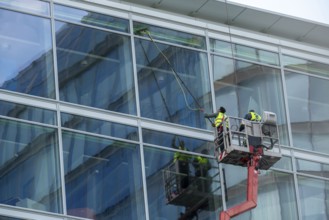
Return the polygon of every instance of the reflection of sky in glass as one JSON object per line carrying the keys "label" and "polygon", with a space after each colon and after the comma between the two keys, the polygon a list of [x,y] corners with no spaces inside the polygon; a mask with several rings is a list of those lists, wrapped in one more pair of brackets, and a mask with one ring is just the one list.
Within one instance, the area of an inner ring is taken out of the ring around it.
{"label": "reflection of sky in glass", "polygon": [[40,14],[45,15],[49,15],[49,3],[43,2],[44,1],[28,0],[11,0],[9,1],[0,1],[0,5],[12,8],[15,8],[20,9],[26,12],[26,11]]}
{"label": "reflection of sky in glass", "polygon": [[51,47],[50,30],[50,21],[39,17],[28,15],[0,9],[0,65],[1,66],[0,73],[0,84],[2,85],[4,82],[14,78],[21,71],[25,69],[42,56],[45,52],[49,51]]}
{"label": "reflection of sky in glass", "polygon": [[54,7],[54,15],[56,19],[62,19],[74,22],[91,25],[103,28],[120,31],[127,32],[129,31],[129,25],[128,20],[111,16],[94,12],[87,11],[80,9],[73,8],[61,5],[55,4]]}

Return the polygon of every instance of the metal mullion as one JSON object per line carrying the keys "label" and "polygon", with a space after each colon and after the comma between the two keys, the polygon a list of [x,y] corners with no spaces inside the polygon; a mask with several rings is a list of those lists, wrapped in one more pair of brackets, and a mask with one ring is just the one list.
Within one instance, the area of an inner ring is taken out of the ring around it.
{"label": "metal mullion", "polygon": [[[140,158],[142,177],[142,182],[144,201],[144,205],[145,219],[148,220],[150,219],[149,214],[148,202],[147,183],[146,172],[144,156],[143,139],[142,133],[141,120],[137,119],[138,128],[139,142],[140,154]],[[137,72],[136,53],[134,40],[133,27],[132,15],[129,13],[130,36],[131,44],[132,60],[133,68],[133,72],[135,92],[135,97],[137,113],[137,118],[140,118],[141,116],[139,97],[139,89]]]}
{"label": "metal mullion", "polygon": [[214,74],[213,65],[212,58],[214,54],[211,53],[210,44],[209,36],[208,31],[207,29],[206,31],[206,44],[208,60],[209,72],[210,87],[211,91],[212,104],[213,112],[216,112],[216,100],[215,96],[214,81],[213,72]]}
{"label": "metal mullion", "polygon": [[[58,143],[59,169],[59,173],[61,185],[61,190],[63,214],[67,214],[66,194],[65,183],[65,173],[64,166],[63,145],[62,135],[61,124],[61,118],[60,107],[60,103],[57,103],[56,107],[57,121]],[[54,74],[55,88],[55,98],[58,102],[59,100],[59,86],[57,62],[56,37],[55,23],[54,14],[54,5],[52,1],[50,4],[51,26],[51,34],[52,38],[53,54]]]}
{"label": "metal mullion", "polygon": [[289,146],[294,146],[293,143],[292,132],[290,116],[289,111],[288,98],[286,84],[285,75],[283,65],[283,59],[281,51],[281,47],[279,45],[279,59],[280,63],[281,79],[282,84],[283,94],[285,109],[286,121],[287,119],[288,134]]}
{"label": "metal mullion", "polygon": [[298,180],[297,176],[296,161],[293,150],[291,150],[292,160],[293,176],[294,183],[295,189],[296,198],[297,208],[298,219],[301,220],[302,220],[301,204],[300,199],[299,193]]}
{"label": "metal mullion", "polygon": [[144,202],[145,218],[146,220],[150,220],[149,214],[148,199],[147,184],[146,171],[144,155],[143,139],[142,134],[142,129],[140,124],[139,122],[138,128],[140,144],[139,143],[140,151],[141,168],[142,176],[142,184],[143,188]]}
{"label": "metal mullion", "polygon": [[58,132],[58,139],[59,143],[58,148],[59,157],[60,175],[61,188],[62,200],[63,210],[63,214],[67,215],[67,211],[66,196],[65,178],[64,159],[63,141],[62,134],[61,120],[60,115],[60,111],[58,107],[57,114]]}

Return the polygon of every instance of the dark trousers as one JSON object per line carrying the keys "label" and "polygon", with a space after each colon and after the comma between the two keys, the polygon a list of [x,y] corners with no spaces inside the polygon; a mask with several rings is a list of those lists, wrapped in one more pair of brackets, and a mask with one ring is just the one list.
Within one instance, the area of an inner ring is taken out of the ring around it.
{"label": "dark trousers", "polygon": [[[228,133],[227,134],[226,137],[224,137],[223,127],[222,126],[218,126],[220,127],[217,127],[217,132],[216,145],[220,148],[221,152],[223,152],[225,147],[224,146],[224,138],[227,138],[228,138],[229,146],[230,144],[230,142],[229,133]],[[227,132],[229,131],[229,130],[227,127]]]}
{"label": "dark trousers", "polygon": [[189,184],[189,166],[188,162],[184,161],[178,161],[178,164],[179,172],[181,175],[179,177],[180,187],[183,189],[187,188]]}

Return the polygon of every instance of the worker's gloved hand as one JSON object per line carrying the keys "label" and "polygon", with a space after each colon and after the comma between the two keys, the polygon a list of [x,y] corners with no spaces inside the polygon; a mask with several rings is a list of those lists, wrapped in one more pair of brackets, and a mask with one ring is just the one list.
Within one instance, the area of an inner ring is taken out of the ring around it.
{"label": "worker's gloved hand", "polygon": [[215,123],[212,123],[212,127],[215,127]]}
{"label": "worker's gloved hand", "polygon": [[209,116],[206,112],[204,115],[205,119],[206,118]]}

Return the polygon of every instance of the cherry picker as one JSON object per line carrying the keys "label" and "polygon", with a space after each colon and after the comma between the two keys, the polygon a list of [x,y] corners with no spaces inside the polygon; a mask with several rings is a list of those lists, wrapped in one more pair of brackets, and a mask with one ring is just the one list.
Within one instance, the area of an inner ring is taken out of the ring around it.
{"label": "cherry picker", "polygon": [[[220,215],[220,220],[228,220],[235,216],[252,209],[257,206],[258,186],[258,179],[259,169],[267,170],[279,160],[281,159],[281,151],[279,143],[279,137],[276,114],[272,112],[264,111],[261,123],[259,122],[249,121],[244,119],[232,117],[228,117],[227,122],[230,125],[226,127],[223,126],[223,134],[219,136],[216,134],[215,142],[216,144],[215,155],[219,163],[231,164],[246,167],[248,168],[247,187],[247,192],[246,201],[242,203],[221,212]],[[224,152],[219,151],[220,147],[218,143],[224,144]],[[243,123],[245,127],[244,131],[239,131],[239,126]],[[218,139],[222,137],[222,141]]]}
{"label": "cherry picker", "polygon": [[[215,147],[214,152],[218,162],[221,163],[247,167],[248,171],[247,184],[247,190],[246,201],[242,203],[221,212],[220,215],[220,220],[229,220],[233,217],[257,207],[258,185],[258,180],[259,170],[266,170],[273,166],[277,161],[281,159],[281,151],[279,143],[279,137],[276,114],[272,112],[264,111],[261,122],[249,121],[245,119],[234,117],[227,117],[226,122],[229,125],[223,127],[221,136],[217,134],[217,129],[215,129]],[[214,187],[209,191],[209,182],[214,186],[221,187],[219,183],[214,183],[220,173],[213,176],[201,177],[190,176],[190,186],[186,189],[182,189],[177,186],[177,182],[183,176],[178,171],[177,164],[173,164],[165,169],[163,173],[167,203],[168,204],[189,207],[189,210],[179,219],[192,219],[188,217],[198,210],[216,211],[221,205],[221,195],[214,193],[219,189]],[[245,129],[242,131],[238,131],[242,123]],[[222,152],[220,149],[224,149]]]}

